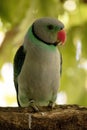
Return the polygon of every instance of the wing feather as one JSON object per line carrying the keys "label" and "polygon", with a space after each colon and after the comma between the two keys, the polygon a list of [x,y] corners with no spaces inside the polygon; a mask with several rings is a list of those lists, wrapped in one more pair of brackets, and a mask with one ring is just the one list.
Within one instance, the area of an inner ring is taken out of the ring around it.
{"label": "wing feather", "polygon": [[17,100],[19,107],[20,105],[18,99],[18,76],[20,73],[24,62],[25,56],[25,54],[23,46],[21,46],[18,50],[14,58],[14,67],[13,65],[14,71],[14,83],[17,95]]}

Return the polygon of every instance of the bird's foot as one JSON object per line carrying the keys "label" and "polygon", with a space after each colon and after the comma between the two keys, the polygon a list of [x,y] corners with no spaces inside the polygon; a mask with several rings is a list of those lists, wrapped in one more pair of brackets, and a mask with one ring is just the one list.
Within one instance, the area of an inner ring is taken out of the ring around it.
{"label": "bird's foot", "polygon": [[49,108],[52,109],[55,107],[55,103],[51,101],[50,101],[48,105]]}
{"label": "bird's foot", "polygon": [[35,112],[39,112],[38,106],[36,105],[34,100],[32,100],[29,102],[29,106],[32,107]]}

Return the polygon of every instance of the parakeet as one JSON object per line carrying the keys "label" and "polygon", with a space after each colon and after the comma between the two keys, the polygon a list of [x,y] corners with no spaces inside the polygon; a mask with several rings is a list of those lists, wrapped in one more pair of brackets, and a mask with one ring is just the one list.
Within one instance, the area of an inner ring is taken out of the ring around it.
{"label": "parakeet", "polygon": [[30,27],[27,32],[24,39],[23,45],[21,45],[19,49],[17,51],[14,58],[14,82],[16,90],[17,96],[17,101],[19,106],[24,107],[31,107],[36,111],[38,111],[38,107],[43,106],[49,106],[53,107],[54,106],[57,95],[59,84],[60,86],[60,78],[61,68],[62,70],[61,64],[62,62],[60,53],[57,46],[60,45],[64,44],[66,37],[65,31],[63,30],[64,26],[63,23],[58,20],[59,19],[49,17],[46,17],[35,20],[35,21]]}

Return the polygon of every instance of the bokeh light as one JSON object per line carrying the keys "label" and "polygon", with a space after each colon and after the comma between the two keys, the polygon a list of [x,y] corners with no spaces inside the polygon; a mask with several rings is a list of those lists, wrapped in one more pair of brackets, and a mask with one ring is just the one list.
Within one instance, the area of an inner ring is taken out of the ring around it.
{"label": "bokeh light", "polygon": [[2,79],[0,81],[0,106],[17,106],[16,98],[16,94],[14,85],[13,80],[13,67],[12,63],[6,63],[2,66],[1,71],[1,75]]}

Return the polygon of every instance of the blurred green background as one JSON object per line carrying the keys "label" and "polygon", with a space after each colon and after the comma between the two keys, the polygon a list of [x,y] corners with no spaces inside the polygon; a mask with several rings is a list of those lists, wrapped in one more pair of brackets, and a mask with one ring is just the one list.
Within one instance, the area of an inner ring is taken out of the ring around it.
{"label": "blurred green background", "polygon": [[63,68],[62,72],[61,83],[58,96],[57,101],[60,104],[77,104],[85,106],[87,105],[87,0],[8,0],[0,0],[0,106],[13,106],[17,105],[16,102],[16,96],[13,81],[13,58],[19,46],[22,44],[24,36],[28,29],[28,28],[32,23],[37,18],[46,16],[55,17],[62,21],[64,23],[66,32],[67,34],[67,39],[66,43],[62,48],[62,46],[59,48],[62,54],[63,58]]}

